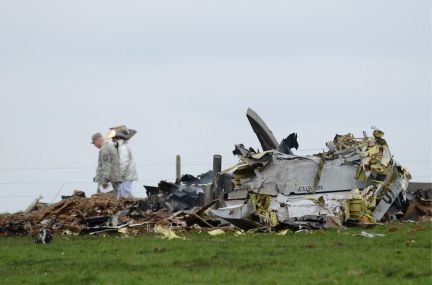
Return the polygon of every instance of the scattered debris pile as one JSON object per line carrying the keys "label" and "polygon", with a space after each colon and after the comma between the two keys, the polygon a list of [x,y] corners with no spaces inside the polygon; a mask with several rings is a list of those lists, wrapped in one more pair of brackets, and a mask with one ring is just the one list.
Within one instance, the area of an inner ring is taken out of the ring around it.
{"label": "scattered debris pile", "polygon": [[83,192],[75,191],[73,196],[64,196],[60,202],[42,207],[35,207],[30,211],[0,217],[0,235],[12,236],[21,235],[28,235],[37,236],[42,230],[47,230],[51,233],[62,234],[94,234],[131,231],[136,234],[152,231],[156,225],[173,228],[180,227],[188,227],[194,225],[213,228],[220,225],[220,220],[213,218],[208,218],[205,211],[212,206],[215,202],[193,211],[182,211],[174,214],[168,209],[162,207],[154,211],[151,199],[117,199],[109,194],[97,194],[87,198]]}
{"label": "scattered debris pile", "polygon": [[205,198],[206,191],[210,190],[214,175],[211,170],[196,177],[189,174],[184,175],[175,183],[164,181],[160,181],[157,187],[144,185],[148,197],[152,204],[152,210],[157,210],[161,208],[167,208],[174,212],[185,210],[191,210],[195,207],[203,206],[208,199]]}

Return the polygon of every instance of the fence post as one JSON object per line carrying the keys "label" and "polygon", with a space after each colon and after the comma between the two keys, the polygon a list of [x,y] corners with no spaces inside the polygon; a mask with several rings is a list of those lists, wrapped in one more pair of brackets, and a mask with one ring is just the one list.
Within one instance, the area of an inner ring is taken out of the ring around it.
{"label": "fence post", "polygon": [[[214,177],[213,180],[212,199],[221,199],[222,190],[221,185],[222,187],[220,173],[222,170],[222,156],[220,155],[214,155],[213,158],[213,173]],[[219,207],[220,203],[217,203],[216,206]]]}
{"label": "fence post", "polygon": [[181,174],[181,157],[182,156],[178,155],[176,157],[176,183],[179,184],[180,184]]}

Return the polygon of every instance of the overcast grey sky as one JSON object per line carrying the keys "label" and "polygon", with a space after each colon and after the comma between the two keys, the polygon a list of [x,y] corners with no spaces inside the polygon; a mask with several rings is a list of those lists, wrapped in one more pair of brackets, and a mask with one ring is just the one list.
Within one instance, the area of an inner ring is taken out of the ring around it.
{"label": "overcast grey sky", "polygon": [[336,134],[351,132],[359,136],[373,124],[383,129],[395,158],[410,169],[415,181],[431,181],[431,1],[396,1],[285,1],[124,1],[6,1],[0,0],[0,162],[0,212],[22,209],[40,193],[49,203],[65,181],[62,195],[78,187],[90,194],[97,188],[91,183],[98,152],[90,143],[90,135],[118,124],[125,124],[140,131],[130,144],[139,166],[140,182],[135,184],[134,195],[144,195],[141,184],[154,184],[161,179],[173,179],[175,155],[182,154],[184,164],[183,172],[197,174],[210,168],[212,154],[223,154],[224,168],[236,162],[231,152],[234,144],[240,143],[257,148],[259,144],[245,117],[246,108],[252,107],[268,124],[279,140],[291,132],[298,132],[301,149],[321,148]]}

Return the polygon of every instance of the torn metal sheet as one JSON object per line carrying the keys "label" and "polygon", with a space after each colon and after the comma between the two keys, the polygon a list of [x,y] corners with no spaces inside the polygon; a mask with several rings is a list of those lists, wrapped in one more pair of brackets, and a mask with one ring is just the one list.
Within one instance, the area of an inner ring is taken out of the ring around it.
{"label": "torn metal sheet", "polygon": [[246,115],[253,129],[259,140],[264,151],[269,150],[276,150],[279,144],[272,132],[258,115],[256,112],[249,108],[247,111],[247,115]]}
{"label": "torn metal sheet", "polygon": [[216,216],[223,219],[237,227],[241,229],[246,230],[253,229],[261,226],[259,223],[248,218],[253,212],[253,208],[250,203],[248,204],[244,204],[240,205],[232,206],[216,209],[211,209],[210,212]]}
{"label": "torn metal sheet", "polygon": [[[263,162],[262,157],[258,161],[251,156],[243,160],[249,163],[240,165],[234,172],[234,177],[233,181],[236,186],[236,190],[243,190],[267,195],[276,196],[280,193],[287,195],[300,195],[313,194],[316,175],[319,169],[320,161],[320,157],[310,156],[290,156],[275,152],[265,152],[267,161]],[[315,192],[318,193],[341,192],[348,192],[355,188],[364,188],[367,183],[354,179],[358,168],[353,164],[347,164],[343,158],[325,161],[321,172],[320,179],[317,184]],[[263,167],[257,170],[257,164]]]}
{"label": "torn metal sheet", "polygon": [[374,212],[374,216],[377,221],[380,221],[393,203],[400,194],[408,188],[408,186],[409,180],[404,177],[397,177],[390,186],[390,188],[386,191],[381,200],[377,206]]}
{"label": "torn metal sheet", "polygon": [[246,199],[248,197],[249,193],[247,190],[240,190],[231,192],[225,194],[224,198],[226,201],[233,200]]}
{"label": "torn metal sheet", "polygon": [[286,196],[282,194],[279,194],[276,199],[279,206],[277,209],[279,220],[282,222],[295,218],[299,218],[305,216],[313,216],[342,215],[341,203],[345,198],[345,193],[327,193],[322,195],[320,194],[301,196]]}
{"label": "torn metal sheet", "polygon": [[297,134],[295,133],[291,133],[287,138],[283,139],[279,146],[278,145],[277,151],[278,151],[285,154],[292,155],[293,153],[291,149],[294,148],[298,151],[299,145],[297,138]]}

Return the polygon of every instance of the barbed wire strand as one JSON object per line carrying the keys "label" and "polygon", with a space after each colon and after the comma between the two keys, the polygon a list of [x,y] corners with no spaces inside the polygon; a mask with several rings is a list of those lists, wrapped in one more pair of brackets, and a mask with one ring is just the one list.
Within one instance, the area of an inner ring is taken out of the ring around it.
{"label": "barbed wire strand", "polygon": [[[79,166],[77,167],[9,167],[11,168],[0,167],[0,171],[15,170],[19,171],[20,170],[74,170],[89,169],[93,169],[96,167],[94,166]],[[137,167],[141,168],[148,167],[174,166],[177,165],[174,163],[156,163],[152,164],[137,164]],[[402,161],[395,160],[401,163],[432,163],[432,160],[400,160]],[[211,163],[182,163],[182,166],[211,166]]]}

